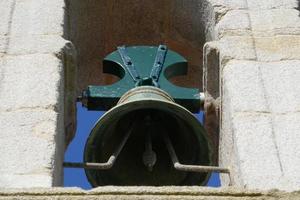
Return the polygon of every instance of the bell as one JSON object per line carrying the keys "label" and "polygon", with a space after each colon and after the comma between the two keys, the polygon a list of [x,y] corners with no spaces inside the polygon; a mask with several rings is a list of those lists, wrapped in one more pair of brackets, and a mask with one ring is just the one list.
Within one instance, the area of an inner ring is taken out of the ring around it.
{"label": "bell", "polygon": [[[137,186],[198,185],[205,185],[210,175],[210,172],[200,172],[202,173],[191,172],[196,165],[208,166],[212,164],[212,149],[204,128],[202,126],[192,113],[185,108],[175,103],[171,96],[164,91],[156,87],[150,86],[141,86],[130,90],[121,97],[117,105],[105,113],[97,122],[91,132],[86,143],[84,153],[84,163],[110,163],[99,167],[108,170],[98,170],[94,168],[85,168],[86,176],[93,187],[104,185]],[[187,165],[179,165],[183,163]]]}

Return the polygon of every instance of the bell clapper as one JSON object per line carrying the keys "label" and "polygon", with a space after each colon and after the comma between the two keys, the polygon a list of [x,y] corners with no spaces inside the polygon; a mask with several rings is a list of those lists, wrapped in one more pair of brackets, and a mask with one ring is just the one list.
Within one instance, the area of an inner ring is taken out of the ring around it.
{"label": "bell clapper", "polygon": [[153,170],[153,166],[155,165],[157,159],[156,158],[156,154],[152,149],[152,141],[150,128],[151,120],[151,119],[148,115],[145,120],[146,120],[146,126],[147,130],[146,131],[145,146],[145,150],[143,154],[143,162],[144,164],[150,172]]}

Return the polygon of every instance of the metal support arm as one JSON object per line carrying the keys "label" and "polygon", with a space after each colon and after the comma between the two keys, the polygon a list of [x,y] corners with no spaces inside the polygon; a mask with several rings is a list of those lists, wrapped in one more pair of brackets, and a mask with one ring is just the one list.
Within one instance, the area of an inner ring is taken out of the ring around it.
{"label": "metal support arm", "polygon": [[181,171],[200,172],[213,172],[226,173],[230,173],[229,169],[215,166],[209,166],[193,165],[189,165],[181,164],[178,160],[178,158],[175,151],[173,146],[168,135],[166,134],[164,134],[164,138],[166,146],[172,161],[174,168]]}
{"label": "metal support arm", "polygon": [[103,163],[87,163],[69,162],[64,162],[63,165],[64,167],[71,168],[83,168],[88,169],[103,170],[107,170],[113,167],[114,164],[117,158],[122,150],[128,139],[133,130],[133,126],[131,126],[131,128],[125,135],[119,146],[118,146],[116,150],[110,157],[107,162]]}

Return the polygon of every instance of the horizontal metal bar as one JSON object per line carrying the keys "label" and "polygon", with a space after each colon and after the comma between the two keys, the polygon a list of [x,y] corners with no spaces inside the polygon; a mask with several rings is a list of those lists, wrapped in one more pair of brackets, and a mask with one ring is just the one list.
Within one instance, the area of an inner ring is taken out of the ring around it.
{"label": "horizontal metal bar", "polygon": [[213,172],[226,173],[230,173],[229,169],[227,168],[220,167],[216,166],[209,166],[193,165],[187,165],[181,164],[177,162],[178,163],[174,163],[174,168],[181,171],[199,172]]}
{"label": "horizontal metal bar", "polygon": [[91,169],[102,170],[106,170],[110,169],[113,165],[116,159],[114,156],[111,156],[109,160],[105,163],[88,163],[72,162],[64,162],[63,165],[64,167],[69,168],[78,168]]}
{"label": "horizontal metal bar", "polygon": [[193,165],[189,165],[181,164],[178,160],[176,153],[169,137],[167,134],[167,133],[164,134],[164,138],[166,145],[167,149],[171,158],[174,168],[181,171],[198,172],[211,172],[228,173],[229,175],[230,171],[228,168],[226,168],[215,166],[209,166]]}
{"label": "horizontal metal bar", "polygon": [[107,170],[111,168],[114,164],[121,151],[126,143],[129,137],[132,132],[134,125],[132,125],[128,132],[125,135],[123,139],[120,144],[116,150],[110,157],[107,162],[103,163],[90,163],[72,162],[64,162],[63,165],[64,167],[69,168],[81,168],[88,169],[103,170]]}

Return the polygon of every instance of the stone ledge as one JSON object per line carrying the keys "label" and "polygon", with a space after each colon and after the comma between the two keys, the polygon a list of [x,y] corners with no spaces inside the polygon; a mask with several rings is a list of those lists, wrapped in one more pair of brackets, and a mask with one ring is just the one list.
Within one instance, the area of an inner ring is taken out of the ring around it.
{"label": "stone ledge", "polygon": [[[220,40],[206,43],[206,48],[213,48],[217,49],[220,53],[220,63],[224,64],[231,60],[243,60],[263,62],[272,62],[281,61],[296,60],[300,60],[300,54],[298,50],[300,42],[300,36],[284,35],[276,35],[278,36],[266,37],[261,37],[239,36],[229,36],[225,37]],[[204,52],[204,56],[205,54],[208,52]]]}
{"label": "stone ledge", "polygon": [[226,36],[250,36],[254,35],[256,37],[268,37],[278,35],[300,35],[300,26],[299,11],[294,9],[273,9],[271,10],[266,10],[262,11],[260,10],[256,11],[246,10],[231,10],[226,13],[220,20],[216,25],[216,29],[217,35],[219,39]]}
{"label": "stone ledge", "polygon": [[228,10],[240,10],[244,9],[251,10],[262,10],[281,9],[290,9],[297,8],[298,5],[296,0],[283,0],[285,1],[279,0],[267,0],[263,1],[259,0],[245,0],[241,1],[231,0],[209,0],[209,1],[216,9],[221,8],[225,8]]}
{"label": "stone ledge", "polygon": [[251,199],[265,199],[269,200],[282,198],[287,199],[300,199],[300,192],[287,193],[275,190],[268,191],[246,190],[235,188],[219,188],[197,187],[180,187],[176,186],[158,187],[119,187],[107,186],[105,187],[101,187],[88,191],[77,188],[44,188],[22,189],[0,189],[0,199],[12,199],[17,197],[19,199],[91,199],[208,199],[212,200],[219,199],[239,199],[243,198],[244,200]]}

